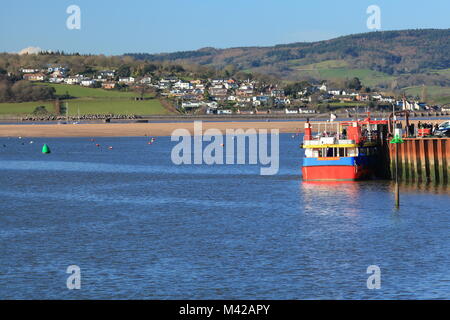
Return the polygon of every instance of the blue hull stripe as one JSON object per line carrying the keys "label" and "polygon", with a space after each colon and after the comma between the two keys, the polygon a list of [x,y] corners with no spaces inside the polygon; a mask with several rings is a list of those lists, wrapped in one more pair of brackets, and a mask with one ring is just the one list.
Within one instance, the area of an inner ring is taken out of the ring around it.
{"label": "blue hull stripe", "polygon": [[340,157],[340,159],[336,160],[319,160],[316,158],[303,158],[303,165],[304,167],[311,166],[346,166],[363,165],[367,165],[372,163],[373,161],[372,157],[368,156],[359,156],[357,157]]}

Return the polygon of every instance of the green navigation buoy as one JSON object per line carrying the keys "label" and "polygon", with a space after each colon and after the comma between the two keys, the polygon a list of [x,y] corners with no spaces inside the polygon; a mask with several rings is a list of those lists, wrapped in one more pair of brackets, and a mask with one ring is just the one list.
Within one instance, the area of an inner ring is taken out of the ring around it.
{"label": "green navigation buoy", "polygon": [[399,136],[395,136],[391,141],[390,143],[395,144],[402,143],[405,141]]}
{"label": "green navigation buoy", "polygon": [[44,144],[42,148],[42,153],[45,154],[49,154],[51,152],[50,149],[47,144]]}

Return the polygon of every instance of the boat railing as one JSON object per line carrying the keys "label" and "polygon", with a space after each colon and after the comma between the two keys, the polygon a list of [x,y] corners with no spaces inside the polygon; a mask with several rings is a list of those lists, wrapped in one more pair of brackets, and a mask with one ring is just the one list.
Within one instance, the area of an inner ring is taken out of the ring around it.
{"label": "boat railing", "polygon": [[[314,140],[318,141],[324,138],[333,138],[337,140],[343,140],[347,139],[347,135],[346,132],[341,133],[337,132],[317,132],[314,134],[313,132],[312,136],[313,140]],[[368,131],[366,132],[362,132],[360,137],[360,141],[364,143],[365,142],[375,142],[379,141],[380,136],[378,132],[376,131]],[[304,141],[307,141],[304,136]]]}

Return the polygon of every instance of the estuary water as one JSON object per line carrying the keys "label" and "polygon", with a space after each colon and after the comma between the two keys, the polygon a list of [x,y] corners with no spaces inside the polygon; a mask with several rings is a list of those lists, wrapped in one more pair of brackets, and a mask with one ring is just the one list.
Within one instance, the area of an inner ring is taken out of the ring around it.
{"label": "estuary water", "polygon": [[[301,160],[304,153],[299,147],[301,136],[280,134],[280,170],[276,176],[259,176],[260,165],[174,165],[171,160],[171,151],[175,143],[168,137],[159,137],[150,145],[148,137],[122,138],[43,138],[36,139],[0,138],[0,299],[450,299],[450,293],[450,209],[450,191],[444,187],[421,187],[406,185],[401,187],[401,208],[395,211],[391,183],[387,181],[329,184],[302,183],[301,178]],[[81,268],[81,289],[69,290],[66,284],[70,264]],[[367,267],[377,265],[381,272],[381,289],[367,289]],[[53,153],[45,155],[40,151],[45,142]]]}

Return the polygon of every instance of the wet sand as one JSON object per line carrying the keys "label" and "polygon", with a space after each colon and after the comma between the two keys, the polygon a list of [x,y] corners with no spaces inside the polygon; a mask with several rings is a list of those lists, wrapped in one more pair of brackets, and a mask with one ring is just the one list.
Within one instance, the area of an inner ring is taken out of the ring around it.
{"label": "wet sand", "polygon": [[[16,137],[20,136],[25,137],[104,137],[127,136],[170,136],[175,129],[187,129],[192,135],[194,131],[194,122],[174,122],[172,123],[115,123],[93,124],[33,124],[9,125],[11,124],[0,125],[0,137]],[[245,130],[250,129],[278,129],[280,133],[292,133],[303,132],[305,121],[272,121],[250,122],[231,122],[202,122],[202,127],[203,131],[210,129],[219,129],[224,135],[227,129],[241,129]],[[435,123],[440,123],[444,120],[436,120],[423,120],[420,122]],[[337,122],[327,124],[329,129],[336,126]],[[314,132],[317,128],[317,123],[312,122]],[[419,120],[412,120],[411,123],[417,124]],[[323,121],[319,130],[324,130]]]}
{"label": "wet sand", "polygon": [[[102,137],[127,136],[170,136],[175,129],[187,129],[192,135],[194,131],[193,121],[189,123],[138,123],[116,124],[112,123],[100,124],[46,124],[0,125],[0,137]],[[274,122],[203,122],[202,127],[203,131],[210,129],[218,129],[224,134],[227,129],[241,129],[245,130],[250,129],[279,129],[280,133],[293,133],[303,129],[304,125],[304,121]]]}

